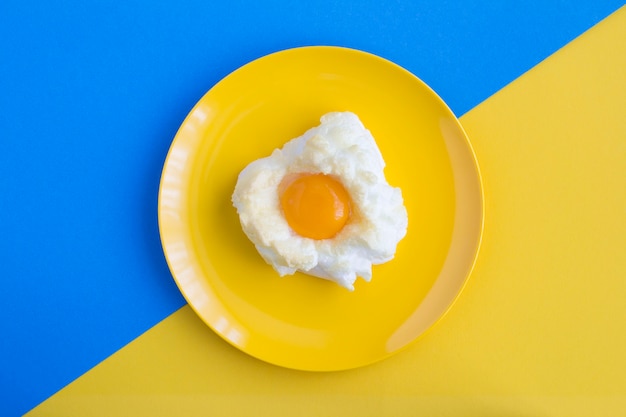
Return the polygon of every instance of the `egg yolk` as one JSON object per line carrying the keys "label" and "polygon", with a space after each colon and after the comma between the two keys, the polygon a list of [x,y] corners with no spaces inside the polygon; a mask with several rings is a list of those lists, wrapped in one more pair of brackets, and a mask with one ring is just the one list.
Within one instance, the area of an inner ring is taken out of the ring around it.
{"label": "egg yolk", "polygon": [[301,236],[318,240],[331,238],[337,234],[345,225],[351,213],[350,197],[341,183],[331,176],[323,174],[298,174],[286,178],[281,185],[279,192],[282,211],[290,227]]}

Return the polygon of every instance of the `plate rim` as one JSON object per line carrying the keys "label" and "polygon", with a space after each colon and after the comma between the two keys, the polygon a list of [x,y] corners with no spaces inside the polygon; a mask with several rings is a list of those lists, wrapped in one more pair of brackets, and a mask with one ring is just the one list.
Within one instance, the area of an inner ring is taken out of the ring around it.
{"label": "plate rim", "polygon": [[[185,300],[202,322],[221,338],[242,352],[267,363],[290,369],[309,371],[338,371],[357,368],[379,362],[406,349],[427,334],[447,315],[463,292],[474,271],[483,243],[485,223],[485,193],[483,176],[476,153],[468,134],[459,119],[450,108],[448,104],[439,96],[433,88],[407,69],[384,57],[362,50],[343,46],[325,45],[300,46],[279,50],[266,54],[251,60],[235,68],[212,85],[195,103],[185,116],[171,142],[163,164],[159,186],[157,206],[157,212],[160,242],[171,275]],[[295,367],[271,361],[247,351],[244,346],[235,343],[215,328],[214,324],[206,320],[188,296],[175,272],[165,243],[167,239],[164,235],[163,228],[163,188],[166,169],[171,162],[170,159],[182,129],[186,125],[205,99],[219,85],[228,81],[234,74],[259,61],[264,60],[276,55],[301,51],[313,51],[316,50],[334,50],[346,53],[362,55],[393,67],[418,83],[434,97],[455,122],[456,126],[462,134],[463,142],[471,156],[472,167],[476,177],[478,189],[479,219],[477,238],[471,257],[472,259],[463,278],[460,286],[453,297],[434,321],[407,343],[394,350],[363,363],[352,366],[323,368]]]}

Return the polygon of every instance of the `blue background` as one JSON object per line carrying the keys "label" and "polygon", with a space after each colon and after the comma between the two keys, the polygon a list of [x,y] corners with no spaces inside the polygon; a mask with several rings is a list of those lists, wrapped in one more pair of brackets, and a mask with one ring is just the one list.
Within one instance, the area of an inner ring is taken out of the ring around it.
{"label": "blue background", "polygon": [[372,52],[400,64],[432,86],[459,117],[622,5],[623,1],[480,1],[376,1],[346,2],[311,0],[297,4],[275,1],[162,1],[132,0],[121,2],[89,1],[4,1],[0,2],[0,252],[2,274],[0,332],[0,415],[18,415],[27,411],[185,304],[169,273],[159,242],[156,208],[161,168],[175,131],[197,100],[218,80],[241,65],[265,54],[290,47],[322,44],[346,46]]}

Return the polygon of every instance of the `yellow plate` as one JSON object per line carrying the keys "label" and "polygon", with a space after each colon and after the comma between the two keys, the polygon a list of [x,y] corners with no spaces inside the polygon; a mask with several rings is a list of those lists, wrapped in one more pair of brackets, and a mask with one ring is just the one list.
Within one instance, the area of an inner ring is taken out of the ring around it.
{"label": "yellow plate", "polygon": [[[167,156],[161,180],[158,209],[161,238],[168,264],[177,284],[192,308],[213,330],[237,348],[267,362],[295,369],[323,371],[347,369],[372,363],[400,350],[425,332],[448,310],[466,282],[479,248],[483,222],[483,199],[479,170],[469,142],[455,115],[427,85],[399,66],[369,53],[337,47],[304,47],[273,53],[241,67],[214,86],[197,104],[180,127]],[[252,160],[269,155],[274,150],[316,124],[323,113],[345,110],[355,112],[376,139],[387,164],[385,172],[390,185],[401,187],[409,217],[408,235],[400,243],[394,260],[374,267],[372,283],[358,279],[353,293],[336,284],[302,274],[281,278],[261,258],[240,228],[238,217],[230,199],[239,172]]]}

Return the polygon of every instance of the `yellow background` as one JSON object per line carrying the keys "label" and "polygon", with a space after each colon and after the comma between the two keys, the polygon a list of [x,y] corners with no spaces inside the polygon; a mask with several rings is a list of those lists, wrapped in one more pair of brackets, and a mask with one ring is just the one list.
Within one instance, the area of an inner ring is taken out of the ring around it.
{"label": "yellow background", "polygon": [[621,9],[461,118],[462,123],[474,145],[484,178],[486,215],[483,245],[472,277],[453,309],[431,332],[408,349],[380,363],[350,371],[327,373],[298,372],[268,365],[236,350],[210,331],[186,306],[31,411],[28,416],[203,415],[248,416],[252,415],[467,416],[626,416],[626,302],[626,8]]}

